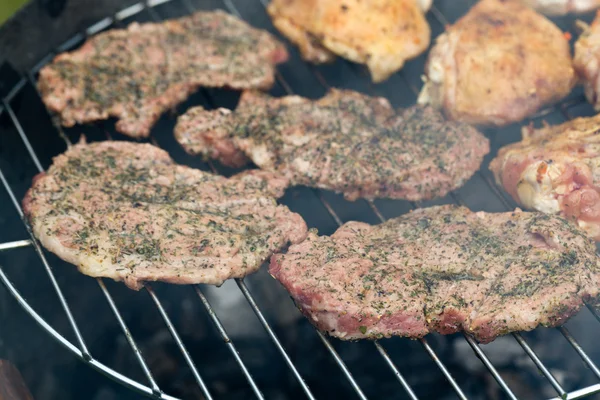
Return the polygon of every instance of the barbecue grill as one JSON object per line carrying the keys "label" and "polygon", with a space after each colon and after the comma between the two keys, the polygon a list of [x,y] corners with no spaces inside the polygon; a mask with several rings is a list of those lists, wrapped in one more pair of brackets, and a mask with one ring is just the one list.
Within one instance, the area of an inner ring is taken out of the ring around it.
{"label": "barbecue grill", "polygon": [[[89,141],[112,139],[129,140],[112,129],[113,121],[63,129],[45,109],[35,88],[36,73],[59,52],[76,48],[90,35],[135,21],[146,22],[181,16],[202,9],[222,8],[254,25],[275,32],[265,11],[266,0],[152,0],[135,3],[75,33],[63,32],[67,40],[32,66],[22,59],[0,66],[0,278],[6,291],[0,289],[0,316],[7,303],[16,304],[64,348],[52,354],[73,355],[89,367],[134,391],[155,399],[196,398],[405,398],[550,398],[577,399],[600,393],[600,370],[594,361],[600,359],[600,349],[595,347],[593,332],[599,329],[600,313],[590,306],[565,326],[512,335],[482,347],[467,335],[431,335],[417,341],[398,338],[357,343],[343,343],[316,332],[300,314],[279,284],[262,271],[245,279],[238,279],[218,289],[201,285],[190,287],[151,284],[137,294],[111,281],[88,278],[40,247],[23,216],[20,202],[34,175],[48,167],[52,157],[67,149],[83,133]],[[477,174],[464,187],[439,200],[421,203],[385,200],[348,202],[333,193],[301,187],[288,190],[282,202],[303,216],[310,227],[317,227],[322,234],[329,234],[348,219],[377,223],[407,212],[412,208],[453,202],[478,210],[496,212],[514,209],[516,204],[496,187],[486,165],[501,145],[518,140],[520,126],[486,131],[492,142],[492,151]],[[402,71],[383,84],[373,85],[365,68],[339,59],[333,65],[313,66],[302,62],[294,46],[288,46],[292,60],[280,66],[273,95],[297,94],[316,99],[330,87],[344,87],[387,97],[396,108],[414,103],[420,87],[425,55],[408,63]],[[177,162],[227,175],[236,171],[186,155],[176,143],[171,132],[176,118],[165,115],[153,129],[150,142],[168,150]],[[526,123],[557,123],[581,115],[594,114],[578,88],[562,104],[543,110]],[[433,37],[467,11],[474,1],[437,0],[428,15]],[[210,107],[234,107],[240,94],[205,88],[176,109],[177,116],[194,103]],[[12,336],[15,343],[22,337],[35,355],[38,371],[46,362],[38,357],[46,350],[27,340],[25,332],[14,332],[7,323],[0,325],[0,339]],[[574,18],[557,19],[560,28],[572,30]],[[29,334],[37,341],[43,334],[38,330]],[[152,335],[155,330],[171,335]],[[228,388],[235,385],[235,396]]]}

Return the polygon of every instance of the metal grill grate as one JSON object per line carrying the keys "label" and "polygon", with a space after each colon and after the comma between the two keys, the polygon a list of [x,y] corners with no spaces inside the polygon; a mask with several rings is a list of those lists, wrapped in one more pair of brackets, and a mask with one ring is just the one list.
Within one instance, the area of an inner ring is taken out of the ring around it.
{"label": "metal grill grate", "polygon": [[[2,170],[0,170],[0,180],[16,211],[29,233],[29,238],[0,244],[0,252],[9,252],[22,247],[33,247],[41,261],[74,335],[75,341],[68,340],[43,319],[21,295],[0,266],[0,279],[29,315],[55,339],[72,353],[95,369],[113,379],[143,394],[158,399],[176,399],[161,390],[156,381],[111,294],[101,278],[96,280],[146,379],[146,383],[140,383],[118,372],[98,361],[90,352],[51,267],[25,219],[17,198]],[[102,20],[76,35],[58,48],[57,52],[69,49],[85,38],[111,26],[122,26],[124,20],[145,12],[153,20],[159,21],[165,18],[156,9],[164,3],[179,2],[189,13],[197,10],[191,0],[150,0],[146,3],[138,3]],[[361,90],[378,95],[384,94],[393,101],[397,98],[393,92],[406,89],[412,92],[413,102],[418,92],[415,79],[422,71],[408,66],[394,78],[394,83],[384,87],[365,84],[367,72],[364,68],[344,62],[345,73],[354,76],[352,82],[362,82]],[[1,101],[0,114],[7,115],[37,170],[42,173],[43,167],[29,140],[29,136],[11,105],[14,98],[28,85],[35,87],[35,73],[53,57],[52,53],[30,71]],[[237,286],[256,315],[281,357],[307,398],[314,399],[313,394],[255,300],[243,279],[236,279]],[[201,286],[195,285],[194,290],[221,338],[225,343],[255,396],[261,400],[265,397],[237,350],[204,293]],[[153,302],[203,394],[208,400],[213,397],[161,301],[150,284],[145,289]],[[569,392],[565,390],[520,334],[516,333],[513,337],[557,393],[556,399],[573,399],[585,397],[600,392],[600,383]],[[478,344],[471,337],[464,335],[465,339],[508,398],[513,399],[517,397]],[[367,398],[351,372],[328,339],[322,333],[317,332],[321,341],[353,389],[357,397],[363,399]],[[400,384],[408,398],[417,400],[417,396],[380,341],[374,341],[373,345]],[[460,399],[467,399],[465,393],[426,339],[421,339],[420,344],[433,361]],[[600,370],[564,326],[558,329],[584,363],[600,381]],[[515,205],[497,189],[489,174],[479,171],[475,178],[486,189],[490,191],[506,210],[512,209]],[[586,101],[579,95],[557,106],[538,113],[537,118],[559,112],[566,119],[572,118],[570,110]],[[319,198],[333,220],[340,226],[343,222],[334,209],[325,192],[314,190],[314,194]],[[326,90],[332,79],[315,67],[306,65],[305,69]],[[380,201],[369,201],[365,204],[375,218],[381,221],[385,220]],[[287,81],[283,70],[276,75],[283,94],[293,94],[292,85]],[[434,5],[430,13],[440,28],[449,23],[443,13]],[[224,0],[219,4],[215,4],[244,19],[233,0]],[[465,204],[463,189],[450,194],[451,199],[458,204]],[[71,146],[69,139],[63,132],[59,125],[55,124],[56,130],[67,146]],[[255,6],[263,15],[267,0],[255,0]],[[203,90],[202,94],[209,103],[213,101],[209,91]],[[471,5],[474,1],[463,1],[461,12]],[[600,316],[592,307],[588,307],[599,322]],[[218,172],[214,164],[208,163],[212,171]],[[158,144],[155,138],[151,138],[152,143]],[[414,208],[422,204],[410,204]],[[451,3],[447,0],[438,3]],[[299,75],[292,78],[298,81]]]}

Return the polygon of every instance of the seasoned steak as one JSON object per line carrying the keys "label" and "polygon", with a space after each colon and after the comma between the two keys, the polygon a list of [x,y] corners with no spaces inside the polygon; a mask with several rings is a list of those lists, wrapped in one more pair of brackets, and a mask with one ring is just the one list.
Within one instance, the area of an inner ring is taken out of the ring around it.
{"label": "seasoned steak", "polygon": [[488,140],[474,128],[460,123],[445,121],[440,113],[429,107],[416,106],[402,111],[395,111],[385,99],[346,90],[333,90],[317,101],[295,96],[273,98],[257,92],[245,92],[235,112],[224,109],[209,111],[199,107],[190,110],[180,118],[175,130],[176,138],[189,153],[218,159],[224,164],[238,166],[243,165],[249,159],[264,170],[279,172],[294,184],[323,188],[343,193],[347,199],[384,197],[420,200],[443,196],[464,183],[479,167],[483,157],[489,150]]}
{"label": "seasoned steak", "polygon": [[598,297],[600,271],[594,243],[574,226],[560,217],[538,213],[474,213],[463,207],[439,206],[418,210],[376,226],[358,222],[346,223],[330,237],[310,233],[304,242],[291,246],[286,254],[275,254],[271,260],[270,273],[286,287],[301,310],[318,329],[341,339],[380,338],[394,335],[417,338],[432,332],[447,334],[463,330],[483,343],[491,342],[495,337],[515,331],[531,330],[538,326],[558,326],[580,309],[584,300],[595,301]]}
{"label": "seasoned steak", "polygon": [[109,141],[92,144],[80,143],[54,159],[54,163],[45,174],[38,175],[23,201],[23,208],[36,236],[44,246],[64,260],[76,265],[82,273],[95,277],[109,277],[126,283],[130,288],[139,289],[145,281],[161,281],[184,284],[197,283],[222,284],[227,278],[242,277],[255,271],[275,252],[291,242],[298,243],[306,237],[307,229],[303,219],[283,206],[277,205],[274,197],[281,196],[287,183],[267,172],[253,171],[226,178],[175,164],[165,151],[151,145]]}
{"label": "seasoned steak", "polygon": [[52,111],[60,115],[62,124],[66,126],[114,117],[118,119],[116,130],[133,137],[147,137],[153,125],[163,112],[183,101],[201,86],[240,89],[254,88],[269,89],[274,82],[274,65],[287,60],[287,53],[283,45],[267,32],[253,28],[244,22],[222,11],[198,12],[190,16],[160,23],[131,24],[127,29],[116,29],[101,33],[88,40],[80,49],[57,56],[52,63],[41,69],[38,83],[44,103]]}

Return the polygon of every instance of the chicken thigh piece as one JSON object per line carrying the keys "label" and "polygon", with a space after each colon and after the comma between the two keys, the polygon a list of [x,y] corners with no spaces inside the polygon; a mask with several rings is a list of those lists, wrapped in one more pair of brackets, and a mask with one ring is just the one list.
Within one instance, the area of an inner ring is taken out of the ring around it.
{"label": "chicken thigh piece", "polygon": [[425,70],[425,84],[417,100],[421,104],[431,104],[444,110],[449,118],[473,124],[502,126],[519,121],[534,113],[544,105],[556,102],[568,94],[576,82],[576,75],[573,68],[568,40],[552,22],[518,1],[482,0],[438,38],[429,55]]}
{"label": "chicken thigh piece", "polygon": [[594,9],[600,7],[600,0],[520,0],[524,3],[544,14],[556,16],[557,15],[564,15],[570,13],[583,13]]}
{"label": "chicken thigh piece", "polygon": [[502,187],[520,204],[527,208],[552,214],[559,214],[574,221],[594,239],[600,242],[600,134],[600,114],[593,117],[575,119],[557,126],[549,126],[539,129],[523,127],[523,138],[521,142],[511,144],[500,149],[497,156],[490,164],[490,169],[494,173],[496,181]]}
{"label": "chicken thigh piece", "polygon": [[586,28],[575,44],[574,67],[584,86],[585,94],[587,99],[594,107],[596,111],[600,111],[600,101],[599,97],[600,89],[600,13],[591,24]]}
{"label": "chicken thigh piece", "polygon": [[292,42],[298,46],[304,60],[316,63],[332,62],[337,54],[354,62],[366,64],[374,82],[380,82],[386,79],[393,73],[401,69],[406,60],[416,57],[428,48],[430,41],[430,30],[423,13],[432,5],[430,0],[272,0],[267,9],[276,28]]}

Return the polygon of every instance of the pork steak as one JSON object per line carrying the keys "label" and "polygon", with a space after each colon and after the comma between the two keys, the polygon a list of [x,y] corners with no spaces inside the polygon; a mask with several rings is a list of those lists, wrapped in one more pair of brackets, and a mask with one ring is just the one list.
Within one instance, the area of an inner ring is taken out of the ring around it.
{"label": "pork steak", "polygon": [[226,178],[175,164],[165,151],[148,144],[109,141],[91,144],[80,143],[56,158],[47,173],[38,175],[23,201],[23,207],[35,235],[46,248],[64,260],[76,265],[82,273],[95,277],[109,277],[126,283],[130,288],[139,289],[145,281],[161,281],[184,284],[197,283],[222,284],[227,278],[242,277],[257,270],[265,260],[290,242],[298,243],[306,237],[307,229],[303,219],[283,206],[276,204],[275,197],[281,196],[288,183],[267,172],[253,171]]}
{"label": "pork steak", "polygon": [[441,197],[460,186],[478,170],[483,158],[489,151],[489,141],[474,128],[461,123],[445,121],[442,115],[432,108],[417,106],[401,111],[394,110],[385,98],[373,97],[347,90],[331,90],[326,96],[316,101],[296,96],[276,98],[258,92],[244,92],[236,111],[221,109],[209,111],[199,107],[193,108],[179,118],[175,131],[176,138],[189,153],[217,159],[226,165],[240,166],[250,160],[262,169],[279,172],[293,183],[342,192],[347,199],[384,197],[419,200]]}
{"label": "pork steak", "polygon": [[117,117],[116,130],[133,137],[147,137],[153,125],[163,112],[183,101],[200,87],[227,87],[235,89],[270,88],[274,82],[274,65],[287,60],[287,53],[283,45],[267,32],[253,28],[237,18],[221,11],[198,12],[189,16],[160,23],[131,24],[125,29],[114,29],[94,36],[77,50],[59,55],[40,71],[38,84],[44,102],[50,110],[59,114],[64,126]]}
{"label": "pork steak", "polygon": [[515,211],[510,213],[474,213],[463,207],[440,206],[418,210],[375,226],[357,222],[347,222],[330,237],[310,233],[303,243],[291,246],[286,254],[275,254],[271,260],[270,273],[286,287],[301,310],[318,329],[341,339],[381,338],[394,335],[417,338],[432,332],[448,334],[463,330],[484,344],[508,332],[530,330],[539,325],[548,326],[560,325],[581,308],[584,300],[594,302],[598,297],[600,271],[594,243],[568,221],[553,215]]}

